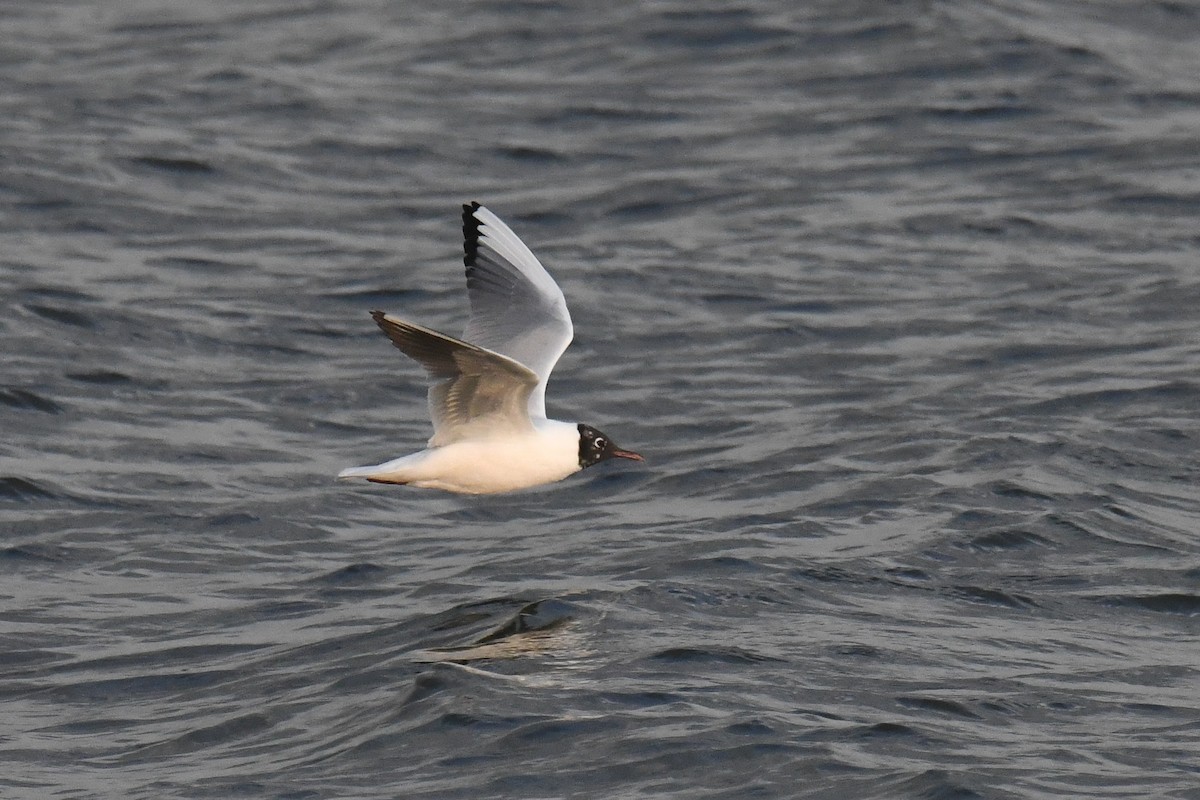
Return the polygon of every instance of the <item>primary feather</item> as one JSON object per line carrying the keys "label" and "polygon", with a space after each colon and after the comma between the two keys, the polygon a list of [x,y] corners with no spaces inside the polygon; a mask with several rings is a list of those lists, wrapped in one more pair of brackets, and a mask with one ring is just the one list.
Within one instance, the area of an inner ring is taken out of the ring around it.
{"label": "primary feather", "polygon": [[485,207],[472,203],[463,207],[464,257],[471,314],[462,338],[487,349],[505,355],[534,372],[539,379],[529,398],[529,413],[536,418],[544,418],[546,384],[555,365],[573,338],[573,328],[563,293],[536,257],[508,226]]}

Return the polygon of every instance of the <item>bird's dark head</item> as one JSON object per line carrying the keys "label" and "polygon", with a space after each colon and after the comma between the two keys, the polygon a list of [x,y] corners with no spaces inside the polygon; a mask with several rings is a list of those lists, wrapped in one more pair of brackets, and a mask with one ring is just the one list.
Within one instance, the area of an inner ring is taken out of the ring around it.
{"label": "bird's dark head", "polygon": [[577,425],[579,433],[579,463],[581,469],[592,466],[602,461],[612,458],[622,458],[637,461],[644,461],[643,457],[635,452],[621,449],[604,433],[590,426],[581,423]]}

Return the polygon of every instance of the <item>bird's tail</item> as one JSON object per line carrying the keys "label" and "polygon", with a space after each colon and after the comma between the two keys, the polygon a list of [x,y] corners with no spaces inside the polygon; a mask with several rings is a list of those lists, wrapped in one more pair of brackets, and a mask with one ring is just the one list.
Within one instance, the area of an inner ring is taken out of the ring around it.
{"label": "bird's tail", "polygon": [[337,476],[337,480],[365,479],[372,482],[401,484],[408,483],[419,478],[412,470],[424,459],[425,453],[417,453],[376,465],[353,467],[341,470]]}
{"label": "bird's tail", "polygon": [[337,480],[347,480],[357,478],[368,478],[379,471],[379,466],[365,466],[359,467],[346,468],[340,471],[337,476]]}

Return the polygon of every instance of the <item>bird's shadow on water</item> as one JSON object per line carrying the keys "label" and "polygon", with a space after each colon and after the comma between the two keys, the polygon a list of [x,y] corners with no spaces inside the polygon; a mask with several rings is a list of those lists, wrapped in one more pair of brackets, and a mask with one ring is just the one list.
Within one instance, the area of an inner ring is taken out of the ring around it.
{"label": "bird's shadow on water", "polygon": [[[274,740],[295,740],[299,762],[313,763],[348,752],[357,740],[369,740],[385,728],[404,731],[417,722],[409,718],[432,695],[440,696],[428,713],[437,713],[482,681],[536,681],[550,661],[563,666],[585,662],[591,653],[584,626],[595,613],[582,599],[503,596],[454,605],[446,610],[387,625],[292,646],[267,643],[176,648],[140,653],[121,662],[122,671],[141,673],[112,681],[107,674],[115,664],[111,658],[85,659],[50,667],[51,685],[42,687],[42,695],[63,698],[100,698],[119,692],[125,703],[170,693],[177,708],[190,709],[188,730],[146,723],[141,734],[116,746],[100,743],[83,761],[93,766],[110,768],[152,764],[208,753],[216,758],[228,746],[251,747]],[[343,718],[342,730],[354,735],[336,736],[314,749],[302,729],[294,729],[294,716],[334,714]],[[219,712],[199,713],[201,708],[222,708],[230,699],[248,695],[273,699],[252,712],[231,719]],[[326,576],[330,581],[370,581],[388,572],[379,568],[344,568]],[[66,732],[79,732],[77,724],[60,726]]]}

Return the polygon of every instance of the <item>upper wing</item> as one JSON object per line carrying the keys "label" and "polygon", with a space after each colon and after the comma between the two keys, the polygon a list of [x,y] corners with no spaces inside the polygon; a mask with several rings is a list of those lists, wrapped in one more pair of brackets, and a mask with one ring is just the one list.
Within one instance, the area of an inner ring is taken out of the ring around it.
{"label": "upper wing", "polygon": [[371,311],[372,317],[397,348],[421,364],[435,381],[428,394],[430,413],[435,428],[429,445],[440,446],[464,439],[484,437],[533,430],[528,411],[530,395],[540,379],[531,370],[507,357],[426,328],[391,317],[380,311]]}
{"label": "upper wing", "polygon": [[536,373],[538,381],[529,398],[529,413],[537,417],[545,418],[545,387],[552,369],[573,338],[573,328],[562,291],[530,250],[507,225],[485,207],[473,203],[463,207],[464,256],[471,313],[464,335],[466,340],[512,359]]}

